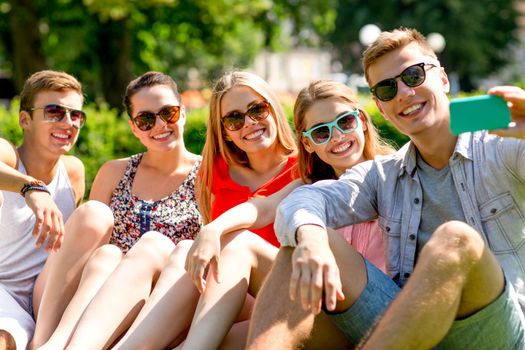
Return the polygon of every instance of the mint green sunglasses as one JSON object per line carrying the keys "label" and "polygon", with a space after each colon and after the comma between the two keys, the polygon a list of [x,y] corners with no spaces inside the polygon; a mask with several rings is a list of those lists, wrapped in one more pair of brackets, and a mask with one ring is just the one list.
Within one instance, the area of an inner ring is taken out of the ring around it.
{"label": "mint green sunglasses", "polygon": [[317,125],[312,128],[308,130],[303,132],[303,136],[308,138],[316,145],[321,145],[327,143],[332,137],[332,131],[333,127],[337,128],[341,133],[349,133],[355,131],[359,126],[359,110],[355,109],[344,113],[331,122],[321,124]]}

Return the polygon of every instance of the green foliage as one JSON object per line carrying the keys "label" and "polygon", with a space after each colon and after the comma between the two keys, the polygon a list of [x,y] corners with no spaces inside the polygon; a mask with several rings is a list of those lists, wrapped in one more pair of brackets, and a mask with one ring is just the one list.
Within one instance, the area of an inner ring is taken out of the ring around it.
{"label": "green foliage", "polygon": [[361,53],[363,48],[359,42],[359,30],[365,25],[371,23],[378,25],[382,30],[391,30],[401,26],[416,28],[425,35],[435,31],[441,33],[446,40],[445,50],[438,56],[448,71],[458,73],[462,88],[471,90],[475,80],[486,76],[505,66],[513,56],[509,54],[511,46],[517,42],[515,0],[428,0],[424,1],[406,0],[387,1],[381,0],[368,0],[365,5],[361,0],[339,1],[335,30],[327,37],[338,51],[342,63],[351,71],[361,71]]}
{"label": "green foliage", "polygon": [[119,96],[114,94],[123,90],[130,79],[149,70],[159,70],[174,77],[182,89],[186,89],[188,81],[205,83],[228,69],[248,67],[262,49],[269,48],[273,50],[286,49],[299,43],[315,44],[321,33],[326,33],[333,29],[336,0],[250,0],[153,0],[149,1],[123,0],[26,0],[18,5],[22,10],[31,9],[35,14],[34,29],[43,43],[31,48],[33,55],[15,55],[13,48],[20,38],[14,37],[14,29],[9,25],[11,17],[15,16],[11,4],[15,0],[0,0],[0,70],[14,71],[14,67],[21,71],[23,79],[34,71],[27,71],[25,62],[38,56],[44,60],[39,66],[66,71],[74,75],[82,82],[91,101],[106,101],[114,108],[120,108]]}

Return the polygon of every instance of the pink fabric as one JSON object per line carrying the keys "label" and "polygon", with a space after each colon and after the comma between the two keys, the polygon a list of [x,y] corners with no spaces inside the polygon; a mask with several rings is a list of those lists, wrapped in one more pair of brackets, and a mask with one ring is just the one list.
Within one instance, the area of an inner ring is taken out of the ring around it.
{"label": "pink fabric", "polygon": [[345,227],[335,230],[362,255],[382,271],[386,273],[385,262],[385,256],[383,247],[382,234],[376,219],[373,221],[365,222],[358,224]]}

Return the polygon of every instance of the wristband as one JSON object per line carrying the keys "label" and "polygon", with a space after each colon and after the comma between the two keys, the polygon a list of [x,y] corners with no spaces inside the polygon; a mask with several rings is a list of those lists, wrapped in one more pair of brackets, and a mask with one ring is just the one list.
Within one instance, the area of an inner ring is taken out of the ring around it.
{"label": "wristband", "polygon": [[49,190],[44,182],[40,180],[34,180],[23,185],[23,186],[20,191],[20,194],[24,197],[27,192],[32,191],[37,191],[46,192],[49,194],[51,194]]}

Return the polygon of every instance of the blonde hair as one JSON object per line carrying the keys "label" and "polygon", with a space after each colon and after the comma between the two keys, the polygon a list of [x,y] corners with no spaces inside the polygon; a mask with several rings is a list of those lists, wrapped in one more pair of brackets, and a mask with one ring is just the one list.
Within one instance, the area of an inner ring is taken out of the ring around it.
{"label": "blonde hair", "polygon": [[421,50],[421,52],[437,60],[437,56],[428,43],[425,37],[420,32],[415,29],[402,27],[391,31],[384,31],[379,36],[363,53],[363,64],[366,80],[370,83],[368,71],[372,64],[381,57],[390,52],[415,42]]}
{"label": "blonde hair", "polygon": [[205,222],[209,222],[211,218],[211,190],[214,160],[218,154],[225,160],[227,165],[237,165],[250,167],[249,161],[245,152],[240,149],[231,141],[226,141],[221,122],[221,99],[231,89],[236,86],[246,86],[261,96],[270,104],[277,128],[277,144],[283,149],[285,154],[290,155],[296,153],[297,147],[290,127],[283,109],[277,97],[270,88],[267,82],[255,74],[239,71],[235,71],[226,74],[217,80],[212,91],[209,107],[209,117],[205,144],[202,151],[203,159],[199,172],[200,178],[196,187],[197,199],[201,213]]}
{"label": "blonde hair", "polygon": [[84,97],[81,85],[76,78],[69,74],[61,71],[45,70],[32,74],[25,82],[22,90],[20,94],[20,111],[30,111],[35,106],[33,106],[36,95],[40,92],[45,91],[72,91],[78,93],[81,97],[83,102]]}
{"label": "blonde hair", "polygon": [[367,112],[362,109],[354,92],[347,86],[338,82],[326,80],[318,80],[310,83],[309,86],[300,91],[294,106],[294,121],[299,147],[299,153],[298,155],[300,176],[304,182],[312,181],[313,182],[325,179],[336,179],[337,177],[333,168],[322,160],[319,157],[315,152],[311,153],[307,152],[302,142],[303,134],[306,128],[305,121],[305,115],[308,110],[315,102],[328,99],[346,104],[350,107],[358,109],[361,117],[366,125],[364,132],[365,144],[364,143],[363,157],[367,160],[373,159],[377,155],[384,155],[393,153],[395,150],[385,141],[380,137]]}

